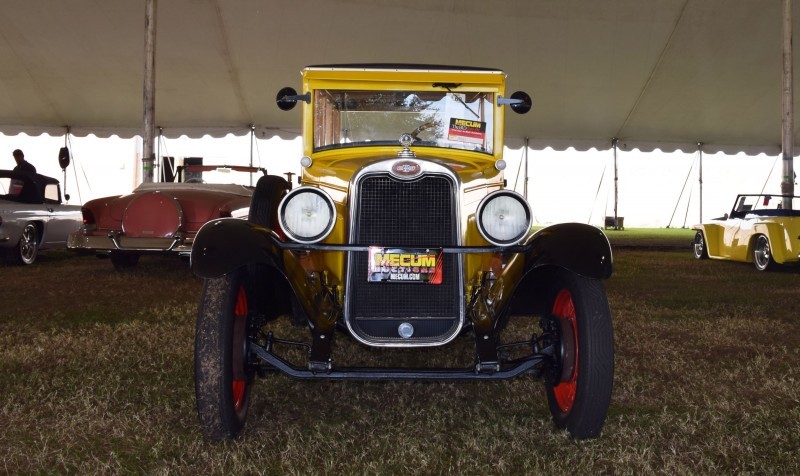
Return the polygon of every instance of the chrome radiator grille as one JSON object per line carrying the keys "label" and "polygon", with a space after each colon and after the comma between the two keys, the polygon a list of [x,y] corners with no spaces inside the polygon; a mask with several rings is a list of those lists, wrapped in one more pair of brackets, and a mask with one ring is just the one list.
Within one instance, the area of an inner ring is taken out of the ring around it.
{"label": "chrome radiator grille", "polygon": [[[360,337],[369,342],[389,342],[400,341],[397,331],[399,322],[412,322],[415,328],[414,337],[402,341],[434,343],[450,336],[461,321],[461,279],[458,255],[444,255],[443,279],[440,285],[413,283],[382,283],[368,282],[368,254],[364,252],[353,252],[349,254],[348,317],[351,327]],[[458,228],[454,199],[456,195],[453,182],[447,177],[439,175],[426,175],[411,181],[397,179],[387,174],[368,175],[360,181],[354,218],[354,242],[364,245],[399,248],[436,248],[456,245]]]}

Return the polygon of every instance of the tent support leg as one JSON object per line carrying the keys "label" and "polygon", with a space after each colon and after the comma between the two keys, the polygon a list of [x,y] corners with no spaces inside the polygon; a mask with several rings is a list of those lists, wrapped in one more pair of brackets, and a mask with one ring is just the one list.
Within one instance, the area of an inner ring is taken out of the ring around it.
{"label": "tent support leg", "polygon": [[612,142],[614,162],[614,229],[619,231],[618,210],[618,173],[617,158],[618,142],[618,138],[614,137],[616,138],[612,138]]}
{"label": "tent support leg", "polygon": [[703,143],[698,141],[697,145],[699,154],[699,223],[703,223]]}
{"label": "tent support leg", "polygon": [[156,16],[157,0],[146,0],[145,13],[145,54],[143,96],[143,151],[142,158],[143,182],[154,182],[154,164],[155,160],[154,153],[155,125],[154,121],[155,113],[155,56],[156,34]]}
{"label": "tent support leg", "polygon": [[784,209],[792,209],[791,198],[786,198],[794,195],[793,146],[794,137],[793,114],[793,78],[792,13],[792,0],[783,0],[783,60],[782,103],[782,142],[783,176],[781,184],[781,192],[784,196],[782,205]]}

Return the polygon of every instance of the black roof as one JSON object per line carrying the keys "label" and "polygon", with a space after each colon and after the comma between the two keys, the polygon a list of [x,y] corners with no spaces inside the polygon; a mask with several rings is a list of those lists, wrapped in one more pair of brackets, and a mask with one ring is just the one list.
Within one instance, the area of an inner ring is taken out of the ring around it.
{"label": "black roof", "polygon": [[59,182],[57,179],[36,173],[18,171],[8,170],[4,170],[0,169],[0,177],[8,177],[14,179],[18,179],[28,181],[32,181],[44,184],[51,184],[53,183],[58,184]]}
{"label": "black roof", "polygon": [[44,203],[44,198],[46,185],[51,184],[58,184],[59,180],[36,173],[24,172],[8,170],[0,170],[0,178],[8,178],[23,182],[22,188],[19,194],[11,195],[6,195],[0,194],[4,199],[25,203],[36,204]]}

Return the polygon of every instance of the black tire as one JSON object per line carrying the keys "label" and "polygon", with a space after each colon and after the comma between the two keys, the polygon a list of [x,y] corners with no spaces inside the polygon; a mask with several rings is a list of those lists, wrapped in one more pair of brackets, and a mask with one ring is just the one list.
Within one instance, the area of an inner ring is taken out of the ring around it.
{"label": "black tire", "polygon": [[702,231],[697,231],[694,238],[693,245],[693,254],[696,259],[708,259],[708,254],[706,242],[704,235]]}
{"label": "black tire", "polygon": [[769,240],[765,235],[756,235],[753,251],[753,261],[755,268],[759,271],[770,271],[775,269],[777,265],[772,256]]}
{"label": "black tire", "polygon": [[127,252],[112,251],[109,256],[112,264],[116,270],[122,270],[129,269],[135,267],[138,263],[140,257],[139,253]]}
{"label": "black tire", "polygon": [[202,291],[196,328],[195,355],[195,387],[198,414],[203,434],[211,441],[231,440],[241,432],[246,420],[255,372],[253,366],[248,364],[249,301],[245,271],[240,269],[222,277],[206,280]]}
{"label": "black tire", "polygon": [[39,246],[39,234],[37,226],[33,222],[29,222],[24,225],[19,241],[16,246],[7,251],[7,260],[10,264],[19,265],[30,265],[34,263],[38,254]]}
{"label": "black tire", "polygon": [[249,212],[248,220],[260,226],[276,230],[278,229],[277,218],[277,208],[280,201],[291,188],[289,182],[279,176],[265,175],[259,179],[252,197]]}
{"label": "black tire", "polygon": [[555,378],[544,379],[549,408],[556,426],[562,429],[566,428],[575,439],[594,438],[600,434],[606,418],[611,398],[614,370],[614,350],[612,320],[605,291],[600,280],[589,279],[563,269],[557,269],[548,292],[548,302],[552,315],[561,330],[561,357]]}
{"label": "black tire", "polygon": [[[249,212],[248,220],[262,227],[271,229],[283,237],[283,233],[278,223],[277,210],[279,203],[291,188],[291,184],[280,176],[266,175],[259,179],[252,197]],[[252,264],[247,266],[248,273],[251,277],[254,289],[260,290],[252,301],[253,307],[269,319],[273,319],[287,312],[291,312],[294,322],[298,322],[299,319],[288,302],[288,289],[275,281],[279,279],[275,273],[270,273],[264,266]]]}

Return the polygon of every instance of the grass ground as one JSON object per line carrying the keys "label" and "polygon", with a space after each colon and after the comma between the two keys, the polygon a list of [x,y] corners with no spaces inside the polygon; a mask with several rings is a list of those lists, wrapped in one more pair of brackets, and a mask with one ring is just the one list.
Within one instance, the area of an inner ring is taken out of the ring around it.
{"label": "grass ground", "polygon": [[[223,445],[203,442],[195,415],[192,372],[193,328],[201,284],[181,262],[169,258],[144,257],[135,270],[117,274],[108,262],[59,252],[44,253],[36,265],[24,268],[0,266],[0,473],[22,473],[385,474],[389,473],[456,474],[675,473],[800,474],[800,322],[794,304],[800,297],[800,272],[758,273],[748,264],[693,260],[688,246],[691,231],[669,230],[670,236],[656,234],[656,248],[643,238],[644,249],[627,243],[641,232],[608,232],[615,249],[615,274],[606,284],[615,324],[616,370],[613,403],[601,438],[579,443],[552,427],[541,383],[527,378],[491,383],[340,382],[309,384],[274,375],[256,384],[249,422],[241,439]],[[410,359],[409,353],[372,350],[338,339],[338,351],[366,363]],[[458,341],[453,347],[428,351],[430,360],[470,361],[470,342]],[[664,242],[685,243],[683,249],[665,250]],[[287,325],[281,331],[289,334],[300,331]]]}
{"label": "grass ground", "polygon": [[670,228],[668,229],[628,229],[620,230],[608,229],[604,230],[612,244],[618,247],[645,247],[666,249],[667,248],[684,249],[689,247],[696,231],[690,229],[676,228]]}

